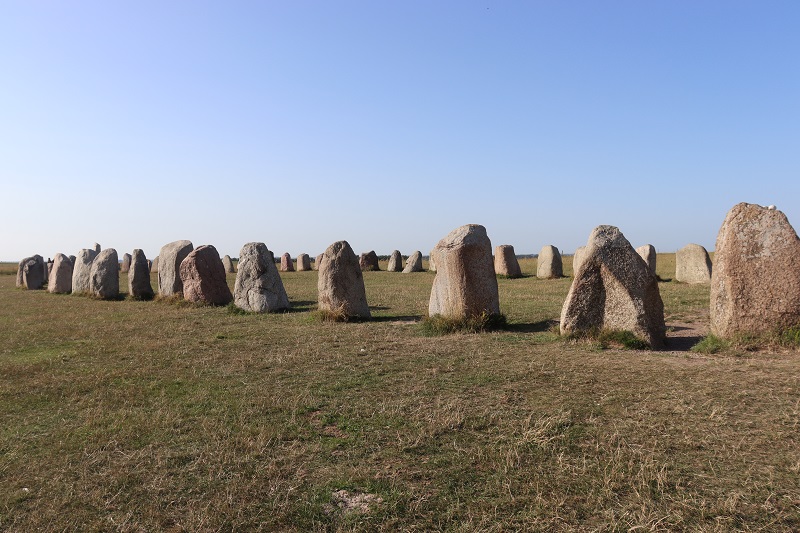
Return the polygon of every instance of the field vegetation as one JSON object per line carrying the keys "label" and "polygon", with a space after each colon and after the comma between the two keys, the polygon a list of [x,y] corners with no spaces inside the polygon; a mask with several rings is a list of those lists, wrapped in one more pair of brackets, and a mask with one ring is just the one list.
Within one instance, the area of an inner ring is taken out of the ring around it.
{"label": "field vegetation", "polygon": [[[434,273],[363,273],[373,319],[365,322],[321,321],[316,313],[316,272],[281,273],[293,310],[282,314],[256,315],[224,307],[199,307],[172,301],[107,301],[14,288],[16,265],[2,264],[0,279],[0,530],[15,531],[663,531],[796,531],[800,529],[800,352],[795,341],[743,345],[707,340],[709,287],[676,283],[673,254],[659,254],[659,272],[670,340],[666,351],[633,350],[623,334],[589,340],[560,338],[557,323],[571,279],[541,280],[535,277],[536,260],[521,260],[524,278],[498,280],[505,326],[482,333],[429,334],[422,326]],[[572,275],[568,257],[564,274]]]}

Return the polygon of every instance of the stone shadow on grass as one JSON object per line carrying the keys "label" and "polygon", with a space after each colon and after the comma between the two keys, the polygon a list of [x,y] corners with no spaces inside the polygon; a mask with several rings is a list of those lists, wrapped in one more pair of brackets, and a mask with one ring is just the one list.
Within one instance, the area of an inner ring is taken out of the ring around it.
{"label": "stone shadow on grass", "polygon": [[559,321],[550,319],[531,323],[509,323],[502,329],[509,331],[523,333],[537,333],[550,331],[550,330],[559,325]]}

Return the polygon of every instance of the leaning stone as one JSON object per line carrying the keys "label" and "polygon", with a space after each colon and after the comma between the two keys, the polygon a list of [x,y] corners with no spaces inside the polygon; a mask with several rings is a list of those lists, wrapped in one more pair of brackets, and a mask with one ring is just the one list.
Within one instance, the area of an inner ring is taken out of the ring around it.
{"label": "leaning stone", "polygon": [[159,257],[157,256],[152,260],[151,265],[151,273],[157,273],[158,271]]}
{"label": "leaning stone", "polygon": [[676,272],[675,277],[676,281],[692,284],[707,284],[711,282],[712,274],[712,264],[708,253],[703,246],[695,244],[688,244],[676,252]]}
{"label": "leaning stone", "polygon": [[359,260],[348,243],[344,241],[338,241],[327,248],[320,263],[318,279],[318,302],[320,310],[331,312],[349,317],[371,318],[371,314],[367,302],[362,273]]}
{"label": "leaning stone", "polygon": [[73,294],[77,294],[90,293],[90,277],[92,264],[98,253],[93,249],[83,249],[78,252],[73,265],[72,280],[72,290]]}
{"label": "leaning stone", "polygon": [[403,261],[402,256],[399,250],[394,250],[389,258],[387,270],[389,272],[401,272],[403,269]]}
{"label": "leaning stone", "polygon": [[318,254],[320,255],[316,256],[314,264],[314,269],[318,271],[324,254]]}
{"label": "leaning stone", "polygon": [[154,296],[154,291],[151,284],[149,262],[141,249],[134,249],[133,251],[128,278],[128,283],[129,293],[132,298],[140,300],[151,300]]}
{"label": "leaning stone", "polygon": [[132,257],[130,254],[126,253],[124,255],[123,253],[122,261],[120,267],[121,272],[128,272],[130,269]]}
{"label": "leaning stone", "polygon": [[643,259],[645,263],[653,274],[656,275],[657,255],[656,250],[654,246],[650,244],[646,244],[635,249],[638,255]]}
{"label": "leaning stone", "polygon": [[379,271],[379,260],[377,254],[373,251],[369,251],[371,252],[362,253],[359,259],[359,264],[362,271]]}
{"label": "leaning stone", "polygon": [[295,270],[292,259],[288,252],[282,255],[280,265],[280,271],[285,272],[294,272]]}
{"label": "leaning stone", "polygon": [[235,273],[235,269],[234,268],[233,263],[229,255],[225,255],[222,259],[223,264],[226,273]]}
{"label": "leaning stone", "polygon": [[72,290],[73,263],[66,255],[59,253],[55,257],[53,266],[48,281],[48,291],[51,293],[69,294]]}
{"label": "leaning stone", "polygon": [[226,305],[233,300],[233,296],[227,284],[226,275],[222,261],[215,247],[211,245],[202,245],[191,251],[181,263],[180,268],[180,276],[183,286],[183,296],[185,300],[194,303],[217,305]]}
{"label": "leaning stone", "polygon": [[499,245],[495,248],[494,261],[494,269],[496,274],[505,276],[511,278],[517,278],[522,276],[521,269],[512,245]]}
{"label": "leaning stone", "polygon": [[563,264],[561,255],[558,249],[552,245],[545,245],[540,251],[537,260],[537,278],[548,279],[559,278],[563,277]]}
{"label": "leaning stone", "polygon": [[437,268],[429,302],[429,316],[440,315],[452,318],[469,318],[481,316],[483,314],[500,315],[498,287],[493,264],[491,243],[483,226],[472,224],[459,227],[442,239],[433,250],[431,257]]}
{"label": "leaning stone", "polygon": [[118,255],[115,249],[110,248],[100,252],[92,262],[90,271],[89,284],[89,292],[95,296],[102,299],[116,299],[119,295],[119,264]]}
{"label": "leaning stone", "polygon": [[630,331],[656,349],[664,345],[666,335],[663,307],[656,278],[617,227],[603,225],[594,229],[584,250],[582,259],[562,309],[560,329],[562,334],[606,329]]}
{"label": "leaning stone", "polygon": [[167,244],[162,247],[156,259],[158,263],[157,271],[158,273],[158,292],[161,297],[175,295],[181,295],[183,292],[183,286],[180,274],[180,265],[193,249],[193,244],[188,240],[179,240]]}
{"label": "leaning stone", "polygon": [[422,256],[420,251],[416,251],[410,255],[406,261],[406,265],[402,272],[404,273],[421,272],[423,271],[422,260]]}
{"label": "leaning stone", "polygon": [[38,290],[43,289],[46,280],[45,273],[46,265],[43,258],[38,254],[26,259],[22,267],[22,286],[29,290]]}
{"label": "leaning stone", "polygon": [[800,240],[784,213],[775,209],[752,204],[740,203],[733,207],[727,215],[717,236],[710,295],[710,329],[713,334],[728,339],[737,334],[759,334],[779,331],[800,326]]}
{"label": "leaning stone", "polygon": [[304,253],[302,253],[297,256],[297,271],[311,271],[311,263],[309,255]]}
{"label": "leaning stone", "polygon": [[234,291],[234,302],[236,306],[246,311],[260,313],[274,312],[288,309],[290,304],[281,279],[276,267],[273,254],[269,251],[264,243],[246,243],[240,252]]}

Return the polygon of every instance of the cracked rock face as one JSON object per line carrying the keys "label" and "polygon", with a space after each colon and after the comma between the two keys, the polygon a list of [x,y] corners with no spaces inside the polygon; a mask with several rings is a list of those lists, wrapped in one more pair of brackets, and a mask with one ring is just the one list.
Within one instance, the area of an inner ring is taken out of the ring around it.
{"label": "cracked rock face", "polygon": [[710,313],[712,333],[721,337],[729,337],[738,333],[761,333],[782,330],[800,324],[800,240],[787,218],[781,211],[753,204],[739,203],[728,212],[717,237],[713,271],[711,277]]}
{"label": "cracked rock face", "polygon": [[274,256],[264,243],[254,243],[246,243],[239,253],[239,262],[234,291],[234,302],[237,307],[250,312],[264,313],[280,311],[290,308],[290,304],[281,279],[274,261]]}
{"label": "cracked rock face", "polygon": [[319,265],[318,284],[318,304],[320,310],[344,314],[349,317],[371,318],[371,314],[367,302],[362,273],[359,260],[347,241],[339,241],[329,246],[324,253]]}
{"label": "cracked rock face", "polygon": [[226,305],[233,300],[233,296],[227,284],[227,278],[222,261],[215,247],[211,245],[202,245],[190,252],[183,260],[180,265],[180,276],[183,287],[183,298],[190,302],[214,305]]}

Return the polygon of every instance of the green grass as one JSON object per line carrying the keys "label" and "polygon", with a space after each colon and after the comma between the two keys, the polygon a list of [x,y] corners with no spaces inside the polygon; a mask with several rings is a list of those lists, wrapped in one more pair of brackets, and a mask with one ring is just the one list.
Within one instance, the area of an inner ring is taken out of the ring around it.
{"label": "green grass", "polygon": [[[491,333],[421,336],[418,325],[426,314],[433,274],[363,273],[372,321],[340,323],[315,321],[317,272],[281,273],[293,311],[264,315],[160,301],[106,301],[14,289],[14,276],[0,278],[0,531],[143,531],[570,531],[747,530],[790,531],[800,529],[800,441],[800,354],[790,333],[786,344],[763,345],[756,351],[635,351],[564,342],[553,331],[571,280],[538,280],[534,260],[522,260],[524,278],[498,281],[506,327]],[[708,288],[660,282],[668,323],[707,325]],[[363,513],[343,512],[334,496],[341,490],[382,499]]]}

